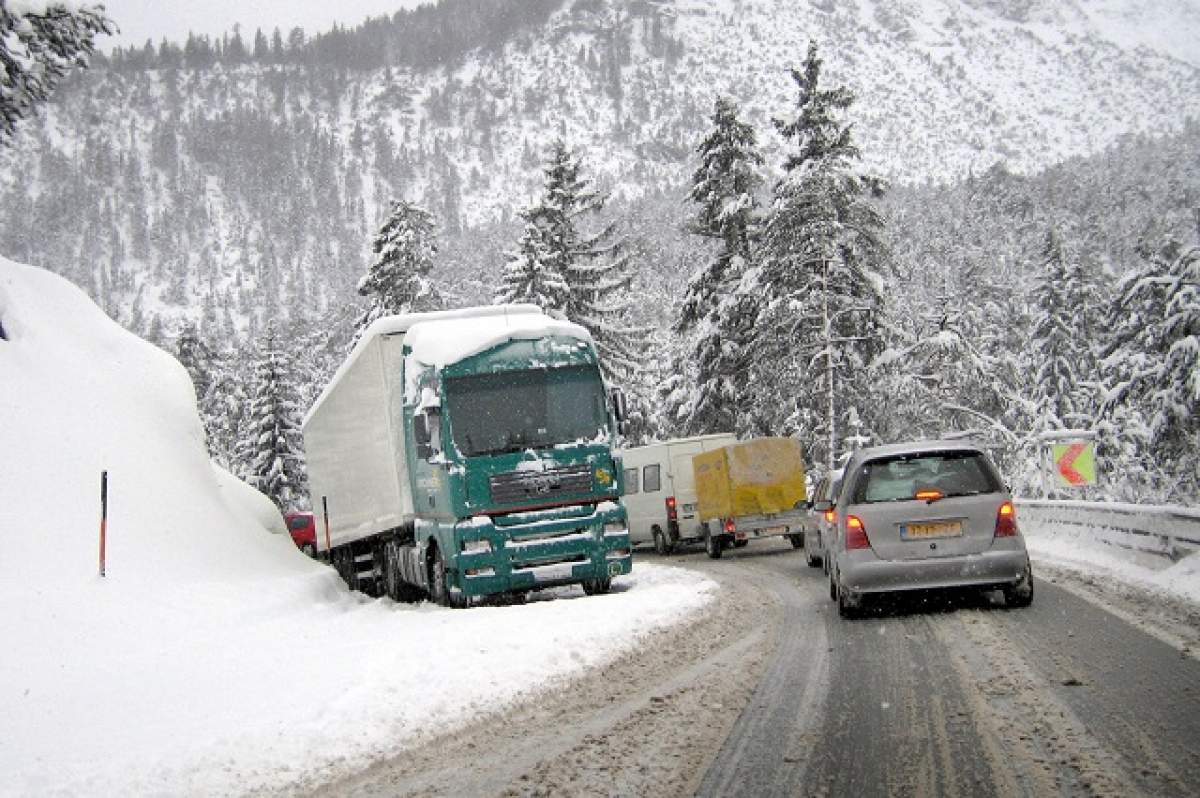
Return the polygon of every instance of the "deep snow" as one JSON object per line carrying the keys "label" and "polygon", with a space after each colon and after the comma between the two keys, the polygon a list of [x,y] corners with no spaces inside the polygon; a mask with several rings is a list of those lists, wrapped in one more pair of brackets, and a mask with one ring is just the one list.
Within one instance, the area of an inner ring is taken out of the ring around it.
{"label": "deep snow", "polygon": [[[650,631],[676,623],[712,599],[715,583],[685,570],[639,564],[607,596],[586,597],[576,588],[524,606],[451,611],[426,605],[406,606],[349,593],[330,570],[296,551],[266,498],[209,464],[187,372],[171,357],[119,328],[76,288],[50,273],[0,259],[0,320],[9,339],[0,341],[0,527],[6,539],[0,557],[0,640],[0,794],[225,794],[278,786],[309,772],[335,773],[428,732],[442,731],[615,657]],[[103,469],[109,472],[110,504],[106,578],[98,576],[99,480]]]}

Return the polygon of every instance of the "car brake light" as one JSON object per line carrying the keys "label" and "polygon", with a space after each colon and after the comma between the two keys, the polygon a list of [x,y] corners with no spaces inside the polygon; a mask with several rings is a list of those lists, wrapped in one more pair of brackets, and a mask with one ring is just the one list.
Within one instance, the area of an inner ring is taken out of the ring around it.
{"label": "car brake light", "polygon": [[665,502],[668,520],[673,521],[677,520],[677,506],[675,497],[671,496],[665,499]]}
{"label": "car brake light", "polygon": [[846,519],[846,549],[849,550],[869,548],[869,543],[863,522],[857,516],[849,515]]}
{"label": "car brake light", "polygon": [[1010,537],[1017,536],[1019,532],[1016,520],[1014,506],[1011,501],[1005,501],[1000,506],[997,513],[995,528],[995,537]]}
{"label": "car brake light", "polygon": [[936,489],[924,489],[916,491],[915,496],[916,500],[923,500],[932,502],[943,498],[942,492]]}
{"label": "car brake light", "polygon": [[835,511],[831,510],[827,510],[824,514],[824,520],[829,523],[834,523],[836,520],[836,515]]}
{"label": "car brake light", "polygon": [[727,534],[733,534],[736,530],[735,522],[732,518],[726,520],[724,524],[724,529]]}

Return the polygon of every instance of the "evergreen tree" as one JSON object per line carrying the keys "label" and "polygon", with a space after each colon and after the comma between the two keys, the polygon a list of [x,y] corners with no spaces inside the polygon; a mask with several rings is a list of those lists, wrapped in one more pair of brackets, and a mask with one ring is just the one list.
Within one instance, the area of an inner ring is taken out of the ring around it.
{"label": "evergreen tree", "polygon": [[29,114],[36,105],[47,100],[50,94],[75,65],[86,66],[88,55],[94,52],[95,37],[100,34],[113,34],[115,30],[112,20],[105,16],[103,5],[48,4],[44,6],[23,4],[14,10],[6,3],[0,3],[0,72],[4,77],[0,82],[0,145],[14,135],[17,121]]}
{"label": "evergreen tree", "polygon": [[1034,281],[1035,316],[1031,343],[1035,364],[1033,398],[1037,405],[1043,430],[1068,428],[1075,429],[1092,426],[1091,409],[1083,384],[1092,367],[1084,327],[1089,308],[1082,270],[1072,253],[1066,252],[1060,234],[1052,229],[1047,233],[1042,250],[1042,266]]}
{"label": "evergreen tree", "polygon": [[437,250],[433,217],[419,206],[403,201],[393,201],[387,218],[371,243],[374,259],[366,275],[361,278],[357,287],[358,294],[370,298],[370,305],[360,322],[360,330],[381,316],[438,309],[442,302],[429,277]]}
{"label": "evergreen tree", "polygon": [[522,215],[526,220],[525,228],[516,251],[510,254],[502,275],[502,284],[495,297],[495,303],[532,303],[548,311],[562,311],[568,303],[569,289],[561,273],[557,271],[550,252],[545,243],[542,229],[536,220],[528,217],[528,213],[523,211]]}
{"label": "evergreen tree", "polygon": [[737,105],[725,98],[717,98],[712,119],[713,129],[698,147],[702,163],[694,173],[689,198],[700,207],[690,227],[692,232],[720,243],[714,259],[691,276],[675,331],[692,337],[685,364],[676,372],[688,374],[689,394],[680,410],[683,431],[688,435],[732,431],[737,428],[738,410],[746,380],[745,348],[757,306],[738,288],[751,262],[751,233],[757,201],[755,193],[762,181],[758,169],[763,162],[752,126],[739,121]]}
{"label": "evergreen tree", "polygon": [[1110,387],[1103,410],[1108,419],[1135,414],[1145,422],[1147,448],[1139,453],[1145,461],[1166,464],[1167,483],[1152,486],[1162,499],[1181,500],[1200,494],[1200,376],[1200,223],[1196,243],[1186,247],[1173,240],[1156,252],[1146,252],[1144,265],[1121,280],[1110,320],[1111,337],[1102,362]]}
{"label": "evergreen tree", "polygon": [[279,347],[273,319],[267,325],[255,363],[248,421],[241,459],[248,464],[248,474],[251,484],[270,498],[284,512],[305,508],[307,486],[301,434],[301,412],[287,355]]}
{"label": "evergreen tree", "polygon": [[760,286],[764,301],[759,316],[752,358],[756,366],[753,424],[763,431],[804,436],[812,442],[812,459],[832,466],[837,458],[839,421],[860,423],[855,436],[870,436],[887,404],[876,400],[869,367],[884,348],[883,273],[890,268],[890,256],[881,239],[883,219],[869,199],[882,195],[882,181],[857,170],[860,153],[852,141],[851,126],[837,120],[854,102],[853,94],[845,88],[824,89],[820,86],[821,60],[813,42],[801,71],[791,70],[799,92],[796,118],[790,121],[775,120],[780,134],[795,147],[784,163],[785,175],[774,187],[774,197],[762,229]]}

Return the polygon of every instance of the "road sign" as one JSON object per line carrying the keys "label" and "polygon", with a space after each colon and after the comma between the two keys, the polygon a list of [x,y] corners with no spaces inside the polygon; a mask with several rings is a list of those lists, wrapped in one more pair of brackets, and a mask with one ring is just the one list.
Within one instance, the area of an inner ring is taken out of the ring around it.
{"label": "road sign", "polygon": [[1057,485],[1061,487],[1088,487],[1096,484],[1096,471],[1094,443],[1089,441],[1076,441],[1052,444],[1053,469]]}

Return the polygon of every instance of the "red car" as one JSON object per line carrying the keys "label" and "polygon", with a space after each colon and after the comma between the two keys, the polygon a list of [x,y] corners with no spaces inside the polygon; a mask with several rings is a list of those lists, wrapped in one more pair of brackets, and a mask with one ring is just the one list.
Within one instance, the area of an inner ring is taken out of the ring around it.
{"label": "red car", "polygon": [[315,542],[316,538],[315,522],[313,512],[294,512],[285,514],[285,521],[290,534],[296,546],[309,556],[315,556],[316,552]]}

